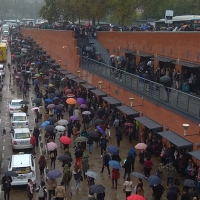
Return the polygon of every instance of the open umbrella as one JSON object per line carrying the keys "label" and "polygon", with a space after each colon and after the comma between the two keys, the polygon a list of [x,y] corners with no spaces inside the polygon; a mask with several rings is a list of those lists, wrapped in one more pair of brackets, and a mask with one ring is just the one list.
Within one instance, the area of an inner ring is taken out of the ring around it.
{"label": "open umbrella", "polygon": [[71,139],[70,138],[66,136],[62,136],[60,139],[60,142],[63,144],[70,144],[71,143]]}
{"label": "open umbrella", "polygon": [[95,122],[95,124],[102,124],[104,121],[101,119],[96,119]]}
{"label": "open umbrella", "polygon": [[39,84],[39,80],[37,79],[34,80],[34,85],[38,85]]}
{"label": "open umbrella", "polygon": [[42,75],[38,74],[33,75],[36,77],[40,77]]}
{"label": "open umbrella", "polygon": [[47,177],[51,179],[56,179],[61,177],[62,175],[60,171],[58,170],[52,170],[47,173]]}
{"label": "open umbrella", "polygon": [[190,179],[185,179],[183,183],[184,186],[192,188],[196,188],[196,186],[195,181],[194,181]]}
{"label": "open umbrella", "polygon": [[66,130],[67,129],[63,126],[59,125],[55,127],[56,130],[62,132]]}
{"label": "open umbrella", "polygon": [[56,149],[57,148],[57,144],[54,142],[51,142],[47,143],[46,147],[47,145],[47,150],[50,151],[52,151]]}
{"label": "open umbrella", "polygon": [[108,146],[107,149],[108,152],[113,155],[118,155],[119,153],[119,149],[115,146]]}
{"label": "open umbrella", "polygon": [[20,104],[28,104],[30,103],[26,100],[23,100],[18,103]]}
{"label": "open umbrella", "polygon": [[73,98],[68,98],[66,101],[67,104],[72,105],[76,104],[77,101]]}
{"label": "open umbrella", "polygon": [[53,99],[53,101],[58,100],[59,100],[59,97],[53,97],[52,101]]}
{"label": "open umbrella", "polygon": [[52,123],[55,123],[57,121],[54,117],[50,117],[46,120],[49,121]]}
{"label": "open umbrella", "polygon": [[[85,111],[81,113],[84,115],[90,115],[92,113],[89,111]],[[83,103],[83,105],[84,105],[84,104]]]}
{"label": "open umbrella", "polygon": [[81,108],[85,109],[89,107],[85,104],[81,104],[80,107]]}
{"label": "open umbrella", "polygon": [[64,119],[59,120],[58,123],[57,121],[58,125],[66,126],[68,123],[68,121]]}
{"label": "open umbrella", "polygon": [[145,150],[147,147],[148,146],[144,143],[138,143],[135,147],[135,149],[141,150]]}
{"label": "open umbrella", "polygon": [[75,116],[70,116],[70,119],[74,121],[79,120],[79,117]]}
{"label": "open umbrella", "polygon": [[77,101],[79,105],[88,103],[82,98],[78,98]]}
{"label": "open umbrella", "polygon": [[55,126],[53,125],[48,125],[45,127],[45,131],[50,132],[52,132],[54,130]]}
{"label": "open umbrella", "polygon": [[68,94],[67,97],[70,98],[74,98],[76,96],[73,94]]}
{"label": "open umbrella", "polygon": [[105,134],[101,127],[100,126],[96,126],[97,130],[102,134],[104,135]]}
{"label": "open umbrella", "polygon": [[55,104],[49,104],[47,107],[47,109],[51,109],[55,107]]}
{"label": "open umbrella", "polygon": [[144,179],[145,179],[145,175],[141,173],[137,172],[133,172],[132,175],[137,178]]}
{"label": "open umbrella", "polygon": [[72,90],[70,89],[65,89],[65,93],[72,93]]}
{"label": "open umbrella", "polygon": [[92,171],[88,171],[84,174],[95,179],[99,178],[98,177],[97,173],[96,173]]}
{"label": "open umbrella", "polygon": [[50,82],[49,87],[53,87],[55,86],[51,83]]}
{"label": "open umbrella", "polygon": [[161,184],[161,180],[158,176],[154,175],[152,175],[148,177],[147,180],[148,184],[154,186],[152,185],[157,185]]}
{"label": "open umbrella", "polygon": [[132,195],[128,197],[127,196],[127,200],[145,200],[145,198],[143,196],[135,194]]}
{"label": "open umbrella", "polygon": [[44,102],[48,103],[52,103],[53,101],[49,98],[48,98],[44,100],[46,101]]}
{"label": "open umbrella", "polygon": [[110,160],[109,163],[109,164],[112,168],[119,169],[121,168],[121,166],[119,162],[114,160]]}
{"label": "open umbrella", "polygon": [[88,139],[86,137],[80,136],[81,137],[77,137],[75,140],[75,142],[78,142],[76,143],[81,142],[86,142]]}
{"label": "open umbrella", "polygon": [[106,190],[105,189],[102,185],[95,185],[97,184],[90,186],[89,191],[89,193],[94,193],[99,194],[97,193],[102,193]]}
{"label": "open umbrella", "polygon": [[89,131],[88,134],[89,136],[95,138],[99,138],[99,133],[98,133],[95,131]]}
{"label": "open umbrella", "polygon": [[60,156],[59,155],[58,160],[63,161],[67,161],[72,162],[73,160],[69,155],[65,154]]}
{"label": "open umbrella", "polygon": [[43,123],[42,121],[41,127],[45,127],[49,125],[50,123],[50,121],[44,121]]}
{"label": "open umbrella", "polygon": [[40,98],[36,98],[33,100],[33,104],[34,103],[38,104],[42,102],[42,99]]}
{"label": "open umbrella", "polygon": [[61,110],[63,110],[64,106],[63,104],[58,104],[60,105],[56,105],[56,109]]}
{"label": "open umbrella", "polygon": [[46,88],[50,87],[46,84],[42,85]]}
{"label": "open umbrella", "polygon": [[159,82],[163,84],[168,84],[166,83],[171,82],[171,78],[169,76],[165,75],[166,76],[162,76],[159,80]]}
{"label": "open umbrella", "polygon": [[31,111],[34,111],[39,109],[39,107],[35,107],[31,108]]}
{"label": "open umbrella", "polygon": [[2,173],[4,174],[4,175],[12,177],[17,177],[18,175],[19,174],[14,171],[6,171]]}
{"label": "open umbrella", "polygon": [[50,98],[53,98],[57,96],[57,94],[53,93],[52,93],[48,94],[49,99]]}

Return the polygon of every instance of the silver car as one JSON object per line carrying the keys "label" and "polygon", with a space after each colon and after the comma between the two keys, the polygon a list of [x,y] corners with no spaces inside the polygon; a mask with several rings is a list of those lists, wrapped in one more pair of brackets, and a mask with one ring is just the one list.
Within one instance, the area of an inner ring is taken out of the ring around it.
{"label": "silver car", "polygon": [[19,103],[23,100],[21,99],[14,99],[10,101],[9,104],[9,112],[11,116],[13,113],[19,112],[22,105],[22,104]]}

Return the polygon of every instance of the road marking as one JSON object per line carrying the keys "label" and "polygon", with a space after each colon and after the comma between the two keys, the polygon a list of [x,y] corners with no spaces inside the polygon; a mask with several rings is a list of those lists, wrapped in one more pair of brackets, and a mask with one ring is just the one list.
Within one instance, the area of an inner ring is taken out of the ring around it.
{"label": "road marking", "polygon": [[5,146],[3,146],[3,152],[5,150]]}
{"label": "road marking", "polygon": [[5,137],[3,141],[5,144]]}
{"label": "road marking", "polygon": [[3,170],[3,164],[2,162],[1,167]]}
{"label": "road marking", "polygon": [[2,160],[4,158],[4,154],[2,154]]}

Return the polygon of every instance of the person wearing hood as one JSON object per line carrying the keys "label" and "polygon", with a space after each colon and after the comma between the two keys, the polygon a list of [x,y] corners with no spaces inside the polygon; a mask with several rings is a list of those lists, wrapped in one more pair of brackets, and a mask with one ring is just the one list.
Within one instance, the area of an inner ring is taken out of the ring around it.
{"label": "person wearing hood", "polygon": [[85,174],[89,168],[89,158],[88,160],[89,156],[88,155],[84,154],[82,158],[82,168],[84,179],[86,179],[86,175]]}
{"label": "person wearing hood", "polygon": [[60,185],[56,187],[55,192],[55,194],[56,200],[65,200],[63,199],[67,197],[64,184],[62,181]]}
{"label": "person wearing hood", "polygon": [[70,192],[72,196],[72,193],[70,183],[72,176],[72,171],[70,169],[69,164],[65,164],[65,166],[63,168],[63,174],[62,181],[68,189]]}
{"label": "person wearing hood", "polygon": [[76,192],[78,195],[79,190],[79,186],[82,179],[82,172],[79,166],[80,165],[76,165],[74,168],[73,174],[75,182],[76,182]]}
{"label": "person wearing hood", "polygon": [[133,148],[130,148],[128,155],[129,158],[131,162],[131,167],[132,173],[134,170],[135,159],[137,155],[134,150]]}

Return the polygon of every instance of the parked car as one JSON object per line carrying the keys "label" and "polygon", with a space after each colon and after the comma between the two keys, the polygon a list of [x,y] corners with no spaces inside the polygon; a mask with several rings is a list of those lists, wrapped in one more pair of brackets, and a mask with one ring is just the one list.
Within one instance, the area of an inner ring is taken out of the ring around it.
{"label": "parked car", "polygon": [[5,69],[3,64],[0,64],[0,72],[4,77],[5,75]]}
{"label": "parked car", "polygon": [[16,113],[13,113],[13,116],[11,118],[11,122],[12,128],[28,128],[29,123],[28,116],[27,117],[26,113],[20,112]]}
{"label": "parked car", "polygon": [[13,99],[15,100],[11,100],[9,103],[9,112],[11,117],[13,113],[19,112],[22,105],[18,103],[23,100],[21,99]]}

